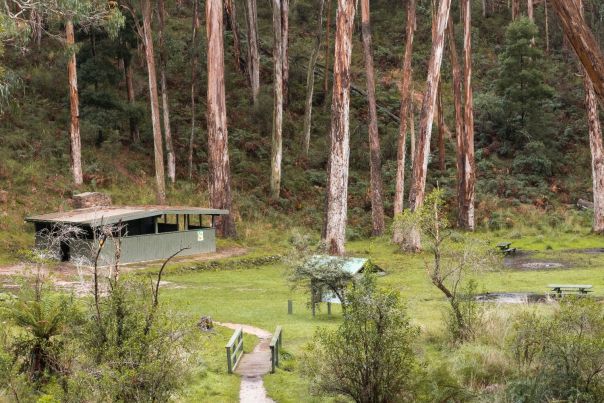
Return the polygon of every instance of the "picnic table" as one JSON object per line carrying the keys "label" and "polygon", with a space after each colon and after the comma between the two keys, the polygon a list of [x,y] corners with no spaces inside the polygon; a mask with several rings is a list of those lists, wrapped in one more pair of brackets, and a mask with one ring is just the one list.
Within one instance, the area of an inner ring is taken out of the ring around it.
{"label": "picnic table", "polygon": [[580,284],[551,284],[547,286],[560,297],[564,294],[569,293],[576,293],[580,294],[585,295],[591,291],[592,285]]}
{"label": "picnic table", "polygon": [[497,246],[499,249],[504,255],[508,255],[513,254],[515,253],[517,249],[515,248],[511,248],[511,242],[501,242],[497,244]]}

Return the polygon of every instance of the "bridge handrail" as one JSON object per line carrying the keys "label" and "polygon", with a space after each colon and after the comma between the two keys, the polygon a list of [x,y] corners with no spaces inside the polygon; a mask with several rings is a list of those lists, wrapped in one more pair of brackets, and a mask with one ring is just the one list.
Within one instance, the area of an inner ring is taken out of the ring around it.
{"label": "bridge handrail", "polygon": [[279,353],[282,346],[282,339],[283,337],[282,326],[277,326],[270,343],[271,355],[271,373],[275,373],[275,368],[279,366]]}
{"label": "bridge handrail", "polygon": [[226,345],[227,365],[229,375],[232,374],[243,354],[243,334],[241,326],[235,330],[235,331]]}

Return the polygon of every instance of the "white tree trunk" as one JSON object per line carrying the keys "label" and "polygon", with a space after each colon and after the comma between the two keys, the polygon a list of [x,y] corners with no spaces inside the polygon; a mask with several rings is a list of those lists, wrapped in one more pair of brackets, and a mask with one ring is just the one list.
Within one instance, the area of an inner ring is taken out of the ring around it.
{"label": "white tree trunk", "polygon": [[157,81],[151,23],[152,16],[150,0],[142,0],[142,6],[143,28],[145,55],[147,65],[151,112],[154,143],[154,150],[157,202],[160,204],[166,204],[165,186],[164,164],[162,134],[160,118],[159,101],[157,86]]}
{"label": "white tree trunk", "polygon": [[352,38],[356,1],[352,0],[338,0],[338,6],[336,20],[336,28],[334,62],[334,75],[330,139],[331,141],[328,168],[328,178],[326,202],[326,217],[323,240],[326,244],[330,253],[336,255],[342,255],[346,252],[344,247],[347,216],[347,194],[349,159],[349,113],[350,91],[350,68],[352,44]]}
{"label": "white tree trunk", "polygon": [[79,117],[79,97],[77,79],[77,70],[75,50],[74,28],[72,20],[68,19],[65,26],[66,36],[66,44],[70,55],[68,61],[68,76],[70,100],[70,141],[71,169],[75,185],[78,186],[83,184],[83,178],[81,158],[81,143]]}
{"label": "white tree trunk", "polygon": [[[411,211],[414,211],[422,207],[424,201],[431,134],[440,76],[440,70],[444,48],[444,36],[450,10],[451,0],[441,0],[435,20],[435,26],[431,54],[428,66],[428,73],[420,117],[418,141],[413,169],[413,179],[409,199]],[[405,249],[412,251],[418,251],[422,248],[419,231],[416,227],[405,241]]]}
{"label": "white tree trunk", "polygon": [[271,161],[270,196],[273,199],[277,199],[280,193],[281,171],[282,149],[282,130],[283,108],[283,52],[281,18],[281,0],[273,0],[273,19],[274,45],[273,49],[274,79],[273,87],[274,93],[273,121],[272,136]]}

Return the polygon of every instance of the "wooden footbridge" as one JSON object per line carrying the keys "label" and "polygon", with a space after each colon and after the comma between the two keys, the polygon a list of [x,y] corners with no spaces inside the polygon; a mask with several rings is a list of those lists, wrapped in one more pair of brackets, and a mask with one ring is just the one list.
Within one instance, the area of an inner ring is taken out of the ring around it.
{"label": "wooden footbridge", "polygon": [[[282,328],[278,325],[274,335],[266,330],[247,325],[231,323],[223,323],[215,322],[215,324],[235,330],[231,338],[225,347],[227,359],[227,369],[229,373],[239,374],[242,378],[240,389],[240,402],[274,402],[266,396],[266,391],[263,384],[262,376],[274,371],[279,364],[279,351],[281,347],[282,339]],[[259,342],[250,353],[244,353],[243,348],[243,333],[251,334],[259,338]]]}

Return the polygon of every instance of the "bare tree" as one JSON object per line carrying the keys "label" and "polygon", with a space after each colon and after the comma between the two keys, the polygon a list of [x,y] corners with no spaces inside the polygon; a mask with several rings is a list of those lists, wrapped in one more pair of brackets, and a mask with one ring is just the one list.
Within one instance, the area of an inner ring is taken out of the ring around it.
{"label": "bare tree", "polygon": [[593,88],[599,99],[601,106],[604,101],[604,56],[590,29],[581,16],[580,10],[575,2],[566,0],[551,0],[551,3],[558,16],[564,32],[592,82]]}
{"label": "bare tree", "polygon": [[257,11],[256,0],[246,0],[246,21],[248,45],[248,72],[250,84],[252,92],[252,99],[255,106],[256,104],[260,86],[259,75],[259,56],[258,49],[257,26]]}
{"label": "bare tree", "polygon": [[520,0],[511,0],[511,4],[512,20],[516,20],[520,15]]}
{"label": "bare tree", "polygon": [[460,204],[460,221],[461,227],[473,231],[475,227],[474,212],[475,186],[474,136],[473,95],[471,80],[472,78],[472,53],[471,30],[471,0],[461,0],[464,31],[464,93],[465,97],[464,114],[464,132],[463,141],[464,161],[463,159],[464,190],[462,200]]}
{"label": "bare tree", "polygon": [[236,10],[235,1],[233,0],[225,0],[225,7],[227,18],[227,28],[231,30],[233,37],[233,50],[235,61],[236,66],[239,71],[243,72],[244,68],[243,63],[243,59],[241,56],[241,50],[239,30],[238,26]]}
{"label": "bare tree", "polygon": [[442,98],[442,94],[441,85],[439,85],[438,93],[437,98],[437,109],[436,116],[437,120],[438,142],[438,153],[439,171],[444,172],[446,167],[445,166],[445,141],[444,124],[445,126]]}
{"label": "bare tree", "polygon": [[[407,15],[406,38],[401,86],[400,123],[397,150],[397,170],[395,187],[394,214],[398,214],[403,211],[404,189],[405,165],[407,125],[413,102],[411,95],[412,69],[413,43],[416,26],[416,0],[409,0],[407,3]],[[412,137],[411,153],[413,156],[415,142]],[[394,233],[394,241],[398,243],[397,237]],[[413,120],[409,123],[413,128]],[[413,165],[413,158],[411,162]]]}
{"label": "bare tree", "polygon": [[452,18],[450,15],[447,28],[447,32],[449,45],[449,50],[452,69],[453,94],[454,102],[455,126],[456,148],[457,196],[458,194],[458,224],[461,225],[462,206],[466,187],[465,184],[464,165],[465,157],[464,145],[465,143],[464,138],[465,134],[464,125],[463,102],[463,81],[461,67],[458,58],[457,49],[455,39],[454,26]]}
{"label": "bare tree", "polygon": [[[207,95],[207,114],[209,161],[209,180],[210,200],[214,208],[232,209],[232,203],[229,156],[228,149],[228,135],[226,115],[226,107],[224,77],[223,9],[222,0],[206,0],[207,59],[208,78]],[[219,218],[217,225],[219,234],[226,236],[236,236],[236,231],[232,211],[231,214]]]}
{"label": "bare tree", "polygon": [[[124,72],[126,84],[127,96],[128,101],[131,106],[135,104],[135,95],[132,64],[131,55],[125,55],[123,59]],[[132,142],[136,143],[140,142],[140,134],[138,125],[136,119],[130,116],[129,122],[131,138]]]}
{"label": "bare tree", "polygon": [[306,96],[303,130],[302,153],[304,157],[308,157],[310,142],[312,115],[312,105],[314,90],[314,78],[315,68],[319,54],[321,44],[322,28],[322,23],[324,0],[321,0],[319,10],[319,19],[318,28],[315,41],[315,45],[310,56],[307,70],[306,85],[307,89]]}
{"label": "bare tree", "polygon": [[336,19],[336,27],[334,61],[334,75],[330,140],[331,140],[329,157],[325,223],[323,240],[327,244],[330,254],[341,255],[345,252],[344,246],[347,215],[347,195],[349,156],[349,113],[350,91],[350,68],[352,45],[352,34],[356,4],[356,0],[338,0],[338,7]]}
{"label": "bare tree", "polygon": [[[585,94],[585,103],[588,121],[588,126],[592,164],[593,201],[594,203],[593,232],[600,234],[604,233],[604,148],[602,140],[602,133],[598,110],[597,100],[591,80],[584,68],[580,68],[583,72],[583,78]],[[583,6],[581,0],[573,0],[580,10],[583,15]]]}
{"label": "bare tree", "polygon": [[[409,197],[411,211],[413,211],[422,206],[425,195],[426,178],[431,134],[438,86],[440,79],[440,70],[444,48],[444,35],[449,15],[451,0],[441,0],[435,20],[435,27],[432,47],[430,59],[428,65],[428,72],[421,112],[418,141],[413,169],[413,180]],[[405,248],[409,250],[416,251],[421,248],[420,235],[418,231],[413,231],[405,241]]]}
{"label": "bare tree", "polygon": [[191,130],[189,139],[188,162],[188,176],[190,181],[192,179],[193,167],[193,154],[196,118],[196,105],[197,93],[196,78],[198,65],[199,53],[198,51],[197,36],[200,26],[199,11],[199,0],[193,0],[192,30],[191,39],[191,117]]}
{"label": "bare tree", "polygon": [[329,78],[331,74],[329,70],[330,62],[330,51],[331,21],[332,9],[331,5],[333,0],[327,0],[326,22],[326,26],[325,31],[326,32],[325,39],[325,67],[323,87],[324,99],[324,107],[326,110],[327,103],[327,99],[329,88]]}
{"label": "bare tree", "polygon": [[286,108],[289,103],[289,39],[289,0],[281,0],[281,34],[282,58],[283,101]]}
{"label": "bare tree", "polygon": [[367,93],[369,108],[369,137],[370,159],[370,180],[371,194],[372,216],[372,235],[377,236],[381,235],[384,231],[384,226],[383,189],[381,171],[381,154],[377,118],[374,69],[373,61],[370,16],[369,0],[361,0],[362,28],[362,35],[366,75],[367,79]]}
{"label": "bare tree", "polygon": [[81,158],[81,145],[79,115],[79,98],[77,82],[77,71],[75,50],[74,29],[72,18],[68,18],[65,24],[66,44],[68,52],[70,53],[68,61],[68,74],[70,101],[70,123],[71,169],[75,185],[79,186],[83,184],[83,178]]}
{"label": "bare tree", "polygon": [[165,16],[165,7],[164,0],[158,0],[158,40],[159,50],[160,72],[160,80],[163,118],[164,132],[164,136],[166,147],[167,169],[168,178],[173,185],[175,182],[175,177],[176,163],[171,130],[170,121],[169,105],[168,92],[166,78],[166,72],[167,58],[164,40]]}
{"label": "bare tree", "polygon": [[284,86],[283,81],[283,33],[281,24],[282,22],[282,0],[273,0],[273,25],[274,41],[273,52],[274,80],[273,87],[274,95],[272,138],[271,159],[270,194],[271,199],[277,199],[280,193],[281,171],[282,147],[283,96],[283,90]]}

